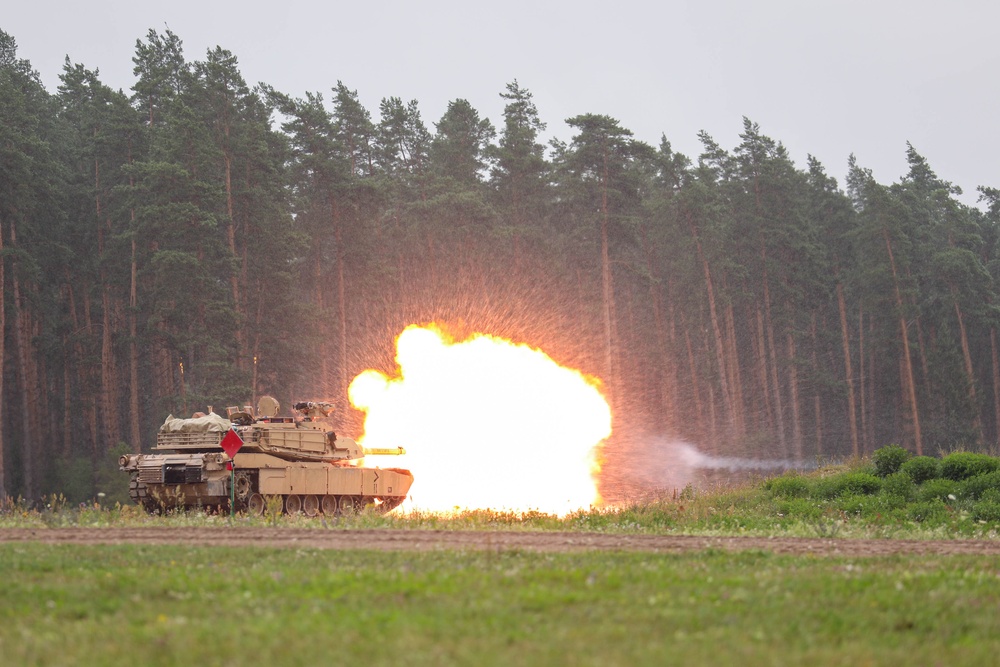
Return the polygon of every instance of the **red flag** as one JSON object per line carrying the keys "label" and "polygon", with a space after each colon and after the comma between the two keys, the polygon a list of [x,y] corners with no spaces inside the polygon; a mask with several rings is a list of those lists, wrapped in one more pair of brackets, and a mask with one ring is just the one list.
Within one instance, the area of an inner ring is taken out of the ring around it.
{"label": "red flag", "polygon": [[231,460],[243,445],[243,441],[239,434],[234,429],[230,429],[222,439],[220,445]]}

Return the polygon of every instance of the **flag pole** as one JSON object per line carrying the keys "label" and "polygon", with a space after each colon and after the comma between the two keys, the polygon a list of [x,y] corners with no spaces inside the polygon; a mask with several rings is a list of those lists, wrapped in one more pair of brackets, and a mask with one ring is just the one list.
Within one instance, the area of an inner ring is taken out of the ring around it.
{"label": "flag pole", "polygon": [[234,457],[231,457],[229,465],[231,473],[230,496],[230,518],[233,519],[235,515],[235,462]]}

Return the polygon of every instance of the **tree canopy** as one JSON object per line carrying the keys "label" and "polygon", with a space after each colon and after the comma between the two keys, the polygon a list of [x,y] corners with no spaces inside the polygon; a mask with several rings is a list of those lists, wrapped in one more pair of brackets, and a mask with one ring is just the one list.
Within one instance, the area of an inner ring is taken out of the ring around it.
{"label": "tree canopy", "polygon": [[18,58],[15,37],[0,31],[0,259],[0,499],[68,490],[82,499],[98,491],[116,451],[143,451],[165,415],[254,401],[261,393],[332,400],[343,429],[358,431],[360,416],[347,405],[347,384],[365,368],[392,369],[392,339],[408,324],[436,321],[461,332],[480,330],[543,348],[558,361],[600,378],[614,409],[615,430],[604,463],[611,476],[626,470],[625,459],[656,437],[691,441],[708,452],[794,459],[862,455],[895,441],[920,454],[959,447],[996,451],[1000,443],[1000,354],[997,341],[1000,234],[1000,190],[977,183],[982,209],[961,204],[959,188],[939,177],[914,145],[906,146],[907,171],[896,183],[881,184],[851,156],[844,190],[814,157],[802,168],[756,123],[744,117],[738,146],[727,149],[702,132],[700,156],[676,153],[665,135],[657,147],[638,140],[614,118],[586,112],[566,120],[572,136],[542,144],[545,126],[531,92],[516,80],[497,93],[506,105],[496,126],[465,99],[450,100],[440,120],[424,121],[418,101],[388,96],[371,112],[342,80],[297,99],[267,85],[248,86],[234,54],[218,46],[191,61],[178,34],[151,30],[135,44],[132,96],[105,86],[97,72],[67,59],[57,91],[47,91],[29,63]]}

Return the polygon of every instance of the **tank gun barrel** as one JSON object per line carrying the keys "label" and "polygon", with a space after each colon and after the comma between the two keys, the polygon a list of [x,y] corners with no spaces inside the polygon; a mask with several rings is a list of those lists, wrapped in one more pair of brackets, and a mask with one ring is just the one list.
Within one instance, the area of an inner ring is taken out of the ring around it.
{"label": "tank gun barrel", "polygon": [[394,448],[362,448],[363,453],[366,455],[390,455],[394,456],[403,455],[406,453],[405,449],[401,446]]}

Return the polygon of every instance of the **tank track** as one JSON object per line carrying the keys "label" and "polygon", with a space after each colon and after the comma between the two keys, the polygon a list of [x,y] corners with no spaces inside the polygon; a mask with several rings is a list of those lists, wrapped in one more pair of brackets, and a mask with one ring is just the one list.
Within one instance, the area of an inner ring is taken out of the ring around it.
{"label": "tank track", "polygon": [[[373,507],[378,514],[387,513],[402,503],[405,497],[392,497],[380,498],[380,504],[374,504],[375,497],[359,496],[335,496],[315,497],[314,507],[308,507],[305,496],[291,494],[278,496],[281,500],[280,506],[282,514],[296,514],[301,512],[309,516],[338,516],[355,514],[367,507]],[[236,511],[258,516],[264,514],[267,503],[266,499],[258,492],[256,475],[249,471],[241,471],[237,473],[236,498]],[[162,509],[160,502],[151,494],[146,484],[138,479],[138,472],[131,474],[129,486],[129,495],[132,501],[144,509],[149,515],[159,513]],[[219,512],[228,508],[228,502],[225,507],[219,507]]]}
{"label": "tank track", "polygon": [[131,500],[143,508],[147,513],[154,513],[158,508],[158,504],[154,498],[149,495],[146,485],[138,480],[138,473],[136,472],[130,476],[129,493]]}

